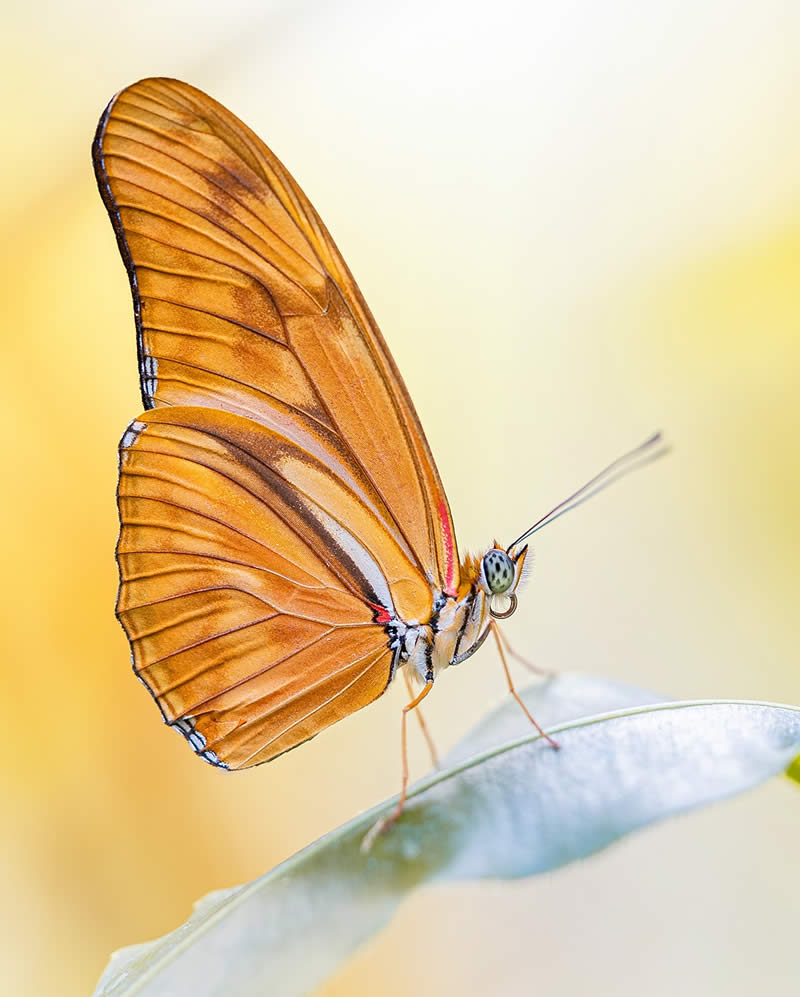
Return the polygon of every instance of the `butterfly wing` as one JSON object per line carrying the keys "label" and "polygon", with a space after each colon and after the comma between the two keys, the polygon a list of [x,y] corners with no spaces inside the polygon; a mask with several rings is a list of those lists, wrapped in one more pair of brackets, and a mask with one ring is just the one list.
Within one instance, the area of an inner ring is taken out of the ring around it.
{"label": "butterfly wing", "polygon": [[137,322],[141,384],[145,406],[209,406],[246,416],[296,439],[311,425],[315,433],[336,436],[373,489],[377,513],[385,528],[412,557],[426,583],[454,595],[459,585],[457,550],[449,507],[430,451],[402,378],[354,281],[320,218],[290,175],[260,139],[227,110],[200,91],[174,80],[152,79],[139,82],[116,95],[100,121],[94,147],[95,172],[129,272]]}
{"label": "butterfly wing", "polygon": [[[213,763],[236,769],[266,761],[381,696],[392,676],[393,655],[384,628],[375,622],[375,605],[393,607],[391,591],[414,593],[421,589],[416,570],[407,553],[382,526],[366,494],[361,494],[356,468],[344,466],[341,477],[332,475],[320,453],[309,453],[284,436],[238,414],[208,408],[164,407],[145,414],[130,426],[121,443],[119,501],[121,524],[118,557],[123,579],[117,611],[131,642],[134,669],[158,702],[165,719],[183,732],[198,754]],[[342,465],[334,441],[327,457],[331,466]]]}

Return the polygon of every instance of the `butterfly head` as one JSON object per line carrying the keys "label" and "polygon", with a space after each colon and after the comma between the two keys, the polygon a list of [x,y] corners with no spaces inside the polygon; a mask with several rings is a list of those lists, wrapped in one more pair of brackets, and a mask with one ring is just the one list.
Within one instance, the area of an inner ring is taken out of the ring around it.
{"label": "butterfly head", "polygon": [[515,593],[520,581],[527,551],[527,545],[515,554],[507,551],[495,544],[483,557],[481,561],[479,581],[481,587],[490,599],[490,612],[495,618],[503,619],[512,615],[516,608],[517,600]]}

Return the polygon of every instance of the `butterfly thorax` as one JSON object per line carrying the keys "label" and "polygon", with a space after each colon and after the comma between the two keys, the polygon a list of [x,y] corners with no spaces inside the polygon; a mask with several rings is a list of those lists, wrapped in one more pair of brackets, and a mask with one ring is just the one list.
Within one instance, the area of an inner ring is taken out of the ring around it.
{"label": "butterfly thorax", "polygon": [[460,573],[461,583],[455,597],[434,591],[433,612],[426,623],[405,623],[395,619],[387,627],[390,637],[390,644],[398,649],[398,665],[407,665],[410,671],[423,682],[435,677],[441,670],[464,660],[481,644],[490,620],[490,598],[481,579],[481,558],[467,556],[462,564]]}

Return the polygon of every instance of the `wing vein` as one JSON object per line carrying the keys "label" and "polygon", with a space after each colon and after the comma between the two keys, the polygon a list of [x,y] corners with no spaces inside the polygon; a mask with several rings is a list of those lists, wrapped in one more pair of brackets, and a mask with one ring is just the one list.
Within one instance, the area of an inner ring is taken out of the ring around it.
{"label": "wing vein", "polygon": [[[140,139],[125,138],[127,140],[171,160],[199,178],[213,185],[225,196],[232,200],[278,242],[284,246],[287,253],[293,255],[308,265],[314,267],[322,277],[326,272],[317,257],[310,258],[293,246],[262,218],[253,212],[249,206],[219,184],[213,177],[200,172],[193,166],[163,150],[144,142]],[[212,200],[195,187],[188,185],[174,175],[167,173],[143,159],[120,152],[106,153],[105,161],[117,159],[139,165],[176,184],[205,201],[215,209],[229,217],[260,242],[264,242],[263,236],[250,225],[227,209],[221,200]],[[178,202],[164,194],[143,186],[127,178],[118,176],[114,178],[155,194],[215,224],[212,218]],[[224,226],[218,226],[244,245],[249,245]],[[306,241],[306,246],[312,252]]]}
{"label": "wing vein", "polygon": [[[273,619],[281,615],[277,612],[272,615],[250,621],[240,625],[198,640],[156,659],[150,660],[136,672],[140,675],[155,665],[161,664],[171,658],[221,638],[237,633]],[[160,689],[158,695],[162,696],[172,691],[185,682],[182,681],[171,686]],[[189,677],[186,681],[196,678],[209,667],[213,667],[217,665],[210,665],[199,672]]]}
{"label": "wing vein", "polygon": [[[312,710],[283,729],[280,733],[275,735],[245,758],[242,767],[255,756],[271,744],[308,719],[320,710],[329,705],[341,696],[365,675],[380,659],[377,649],[373,649],[337,671],[331,673],[281,704],[282,708],[321,685],[346,671],[360,661],[373,656],[374,660],[369,661],[365,668],[342,689],[322,702]],[[244,727],[248,726],[257,721],[250,721],[237,728],[237,732]]]}
{"label": "wing vein", "polygon": [[266,666],[207,697],[206,699],[192,705],[192,715],[196,715],[198,710],[221,695],[229,692],[257,678],[317,644],[332,633],[337,628],[332,627],[313,638],[309,643],[290,652],[283,657]]}
{"label": "wing vein", "polygon": [[[224,266],[250,277],[266,290],[272,299],[272,293],[262,279],[254,272],[251,261],[247,261],[238,250],[224,244],[207,232],[155,210],[145,208],[135,203],[126,202],[116,197],[117,209],[125,209],[165,221],[187,231],[196,233],[250,265],[252,269],[246,270],[228,261],[222,260],[157,239],[150,234],[139,231],[131,225],[128,230],[155,244],[164,246],[192,256]],[[221,231],[226,233],[241,246],[245,246],[267,266],[277,271],[305,297],[312,301],[317,312],[324,311],[308,289],[287,273],[278,263],[267,259],[256,249],[249,246],[228,229],[192,209],[185,208],[190,212]],[[134,183],[126,179],[125,183],[135,186],[180,207],[184,207],[161,193]],[[146,268],[154,269],[143,264],[137,264]]]}

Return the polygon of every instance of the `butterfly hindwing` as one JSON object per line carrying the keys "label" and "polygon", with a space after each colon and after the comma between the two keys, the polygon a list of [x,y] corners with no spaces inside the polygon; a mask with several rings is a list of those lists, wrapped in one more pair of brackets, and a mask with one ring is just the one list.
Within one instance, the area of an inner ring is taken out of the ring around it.
{"label": "butterfly hindwing", "polygon": [[251,420],[220,410],[176,407],[147,412],[127,430],[120,448],[119,508],[122,527],[117,553],[122,577],[117,613],[131,641],[134,669],[155,697],[167,722],[174,724],[206,759],[235,769],[269,759],[378,697],[390,682],[393,656],[371,603],[392,599],[385,574],[402,573],[410,562],[376,520],[369,531],[373,548],[367,551],[350,532],[336,526],[325,505],[348,506],[352,519],[375,517],[354,493],[346,497],[322,477],[317,489],[313,473],[302,484],[303,466],[313,467],[313,459]]}

